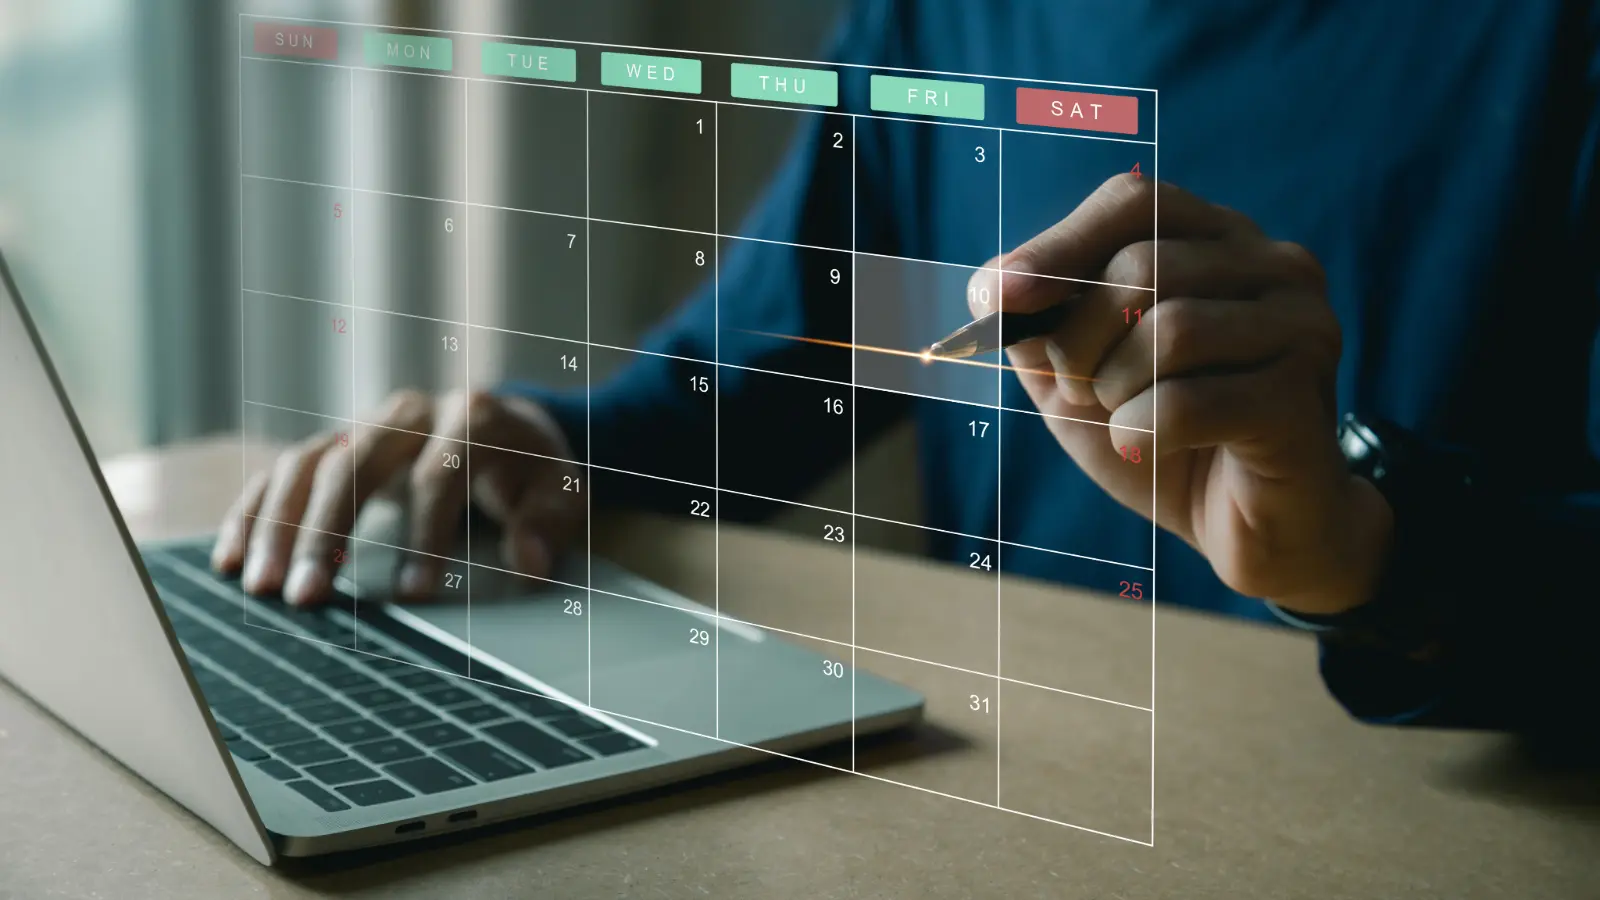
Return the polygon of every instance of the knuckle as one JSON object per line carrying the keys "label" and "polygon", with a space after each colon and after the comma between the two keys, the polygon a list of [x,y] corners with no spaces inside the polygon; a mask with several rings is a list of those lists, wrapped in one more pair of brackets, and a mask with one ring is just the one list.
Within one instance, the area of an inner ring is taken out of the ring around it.
{"label": "knuckle", "polygon": [[481,389],[474,389],[467,392],[463,400],[463,416],[468,427],[476,429],[490,425],[500,416],[502,405],[500,399],[492,392]]}
{"label": "knuckle", "polygon": [[319,481],[339,477],[350,470],[354,451],[349,447],[336,445],[323,452],[317,462],[315,469],[315,478]]}
{"label": "knuckle", "polygon": [[1275,251],[1284,258],[1310,283],[1320,287],[1326,283],[1326,273],[1314,254],[1307,248],[1298,243],[1290,241],[1276,241],[1273,246]]}
{"label": "knuckle", "polygon": [[1138,288],[1153,288],[1155,280],[1156,250],[1154,241],[1142,241],[1124,247],[1115,254],[1107,265],[1106,280],[1114,284]]}
{"label": "knuckle", "polygon": [[432,399],[427,393],[414,388],[403,388],[392,393],[386,405],[385,418],[392,420],[409,420],[423,414],[431,408]]}
{"label": "knuckle", "polygon": [[1196,346],[1197,341],[1203,340],[1203,326],[1197,305],[1179,298],[1158,303],[1146,314],[1155,358],[1158,363],[1176,364],[1188,358]]}

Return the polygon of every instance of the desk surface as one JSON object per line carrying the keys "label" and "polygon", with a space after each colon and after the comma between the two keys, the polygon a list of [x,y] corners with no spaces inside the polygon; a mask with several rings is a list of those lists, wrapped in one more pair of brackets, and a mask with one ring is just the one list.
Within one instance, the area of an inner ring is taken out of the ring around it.
{"label": "desk surface", "polygon": [[[1164,608],[1157,611],[1154,846],[1139,845],[941,796],[994,800],[998,774],[1002,803],[1141,838],[1149,836],[1149,733],[1144,712],[1006,682],[1000,718],[967,710],[967,689],[994,680],[883,654],[858,663],[929,694],[929,723],[915,733],[856,747],[857,776],[782,760],[640,798],[439,842],[269,870],[261,868],[201,823],[2,684],[0,701],[0,897],[595,897],[845,897],[1300,898],[1593,898],[1600,895],[1600,795],[1591,776],[1549,772],[1500,736],[1378,729],[1353,724],[1329,701],[1315,675],[1312,644],[1301,635]],[[1008,666],[1075,680],[1095,696],[1149,692],[1149,610],[1114,598],[1008,580],[1003,596]],[[209,530],[240,479],[237,445],[211,445],[116,461],[107,470],[136,535],[149,538]],[[859,633],[932,659],[958,659],[970,634],[938,624],[957,619],[968,576],[949,567],[863,551],[857,558],[857,586],[884,600],[859,612]],[[720,547],[748,564],[723,575],[724,609],[773,625],[805,598],[841,588],[829,547],[724,525]],[[714,577],[687,548],[704,534],[640,517],[597,525],[595,548],[692,596]],[[829,766],[850,766],[849,746],[814,755]]]}

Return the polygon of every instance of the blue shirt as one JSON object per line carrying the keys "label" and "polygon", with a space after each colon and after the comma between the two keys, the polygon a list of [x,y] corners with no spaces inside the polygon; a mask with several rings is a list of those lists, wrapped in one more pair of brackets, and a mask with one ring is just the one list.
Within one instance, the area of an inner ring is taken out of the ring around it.
{"label": "blue shirt", "polygon": [[[1554,0],[1457,0],[1445,16],[1434,4],[1307,0],[960,1],[863,2],[851,13],[831,59],[872,65],[1159,89],[1159,176],[1211,201],[1241,210],[1275,238],[1301,243],[1322,261],[1345,342],[1337,383],[1341,409],[1389,418],[1431,439],[1466,445],[1494,465],[1516,468],[1519,491],[1563,519],[1589,507],[1600,438],[1600,357],[1595,350],[1600,294],[1597,157],[1600,139],[1600,15],[1595,4]],[[706,286],[648,338],[651,352],[593,391],[587,422],[583,397],[545,398],[577,442],[659,460],[702,457],[714,409],[681,389],[701,368],[682,359],[720,359],[721,416],[780,434],[791,425],[782,389],[746,370],[803,371],[831,366],[828,349],[749,334],[849,334],[849,314],[809,271],[803,255],[772,244],[724,243],[719,291]],[[1033,415],[1005,415],[1003,465],[989,443],[958,440],[974,417],[971,407],[863,392],[854,411],[861,442],[904,415],[916,418],[932,554],[963,562],[995,535],[997,499],[1006,540],[1146,564],[1152,555],[1150,526],[1121,509],[1078,470]],[[855,241],[889,255],[980,264],[997,253],[994,185],[971,176],[974,131],[856,120]],[[836,246],[838,223],[852,216],[847,170],[830,161],[831,126],[813,116],[741,234],[789,243]],[[1005,250],[1066,215],[1103,180],[1148,147],[1079,141],[1079,165],[1062,165],[1043,140],[1008,140],[1005,172],[1027,172],[1027,188],[1003,190]],[[1254,618],[1269,618],[1260,601],[1230,592],[1195,551],[1168,533],[1156,537],[1158,599]],[[791,458],[753,460],[723,450],[721,483],[757,483],[774,496],[794,495],[848,458],[847,444],[831,455],[808,445]],[[1007,570],[1107,588],[1106,574],[1071,557],[1020,553]],[[866,110],[865,76],[847,72],[841,79],[842,108]],[[965,304],[951,304],[917,328],[929,336],[963,323]],[[1417,705],[1413,696],[1356,710],[1369,718],[1402,717]],[[1001,386],[1004,407],[1032,409],[1009,373]],[[1476,573],[1483,583],[1515,584],[1510,566]],[[1526,518],[1533,533],[1552,519]]]}

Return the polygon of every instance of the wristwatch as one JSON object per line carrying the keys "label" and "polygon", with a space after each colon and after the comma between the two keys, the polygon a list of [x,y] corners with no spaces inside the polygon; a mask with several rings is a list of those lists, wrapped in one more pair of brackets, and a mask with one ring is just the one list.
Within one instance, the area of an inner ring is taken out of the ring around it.
{"label": "wristwatch", "polygon": [[1268,608],[1285,623],[1342,643],[1354,643],[1408,655],[1424,653],[1444,638],[1449,626],[1448,603],[1460,587],[1451,583],[1451,573],[1461,569],[1459,555],[1466,544],[1456,532],[1475,497],[1472,454],[1462,449],[1429,442],[1388,420],[1366,420],[1347,413],[1340,421],[1336,438],[1351,472],[1372,482],[1390,505],[1393,515],[1393,541],[1377,588],[1371,600],[1348,611],[1327,616],[1291,612],[1268,602]]}

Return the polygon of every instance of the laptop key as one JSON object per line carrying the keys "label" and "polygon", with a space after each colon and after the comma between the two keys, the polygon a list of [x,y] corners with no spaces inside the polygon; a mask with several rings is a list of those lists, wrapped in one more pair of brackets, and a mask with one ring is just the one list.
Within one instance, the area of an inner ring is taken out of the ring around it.
{"label": "laptop key", "polygon": [[410,671],[408,672],[398,672],[389,676],[393,680],[405,687],[415,690],[425,690],[451,686],[445,679],[431,672],[425,671]]}
{"label": "laptop key", "polygon": [[238,727],[248,728],[254,725],[275,721],[284,721],[284,717],[279,711],[257,701],[251,700],[227,705],[213,705],[213,712]]}
{"label": "laptop key", "polygon": [[318,680],[332,688],[347,693],[353,691],[372,689],[381,686],[376,680],[346,667],[344,672],[319,677]]}
{"label": "laptop key", "polygon": [[413,739],[429,747],[435,747],[466,740],[469,736],[467,732],[454,725],[442,722],[408,730],[406,734]]}
{"label": "laptop key", "polygon": [[568,737],[575,738],[583,738],[607,732],[612,729],[591,718],[577,714],[569,716],[549,719],[543,723]]}
{"label": "laptop key", "polygon": [[307,774],[328,785],[340,785],[377,778],[379,774],[360,762],[350,759],[311,766],[306,769]]}
{"label": "laptop key", "polygon": [[303,706],[295,707],[294,712],[301,717],[317,725],[322,725],[345,721],[359,717],[358,713],[344,704],[330,701]]}
{"label": "laptop key", "polygon": [[207,545],[183,545],[163,548],[163,552],[179,560],[204,572],[211,573],[211,547]]}
{"label": "laptop key", "polygon": [[605,756],[615,755],[644,747],[643,743],[628,735],[613,731],[583,739],[582,742],[590,749]]}
{"label": "laptop key", "polygon": [[392,765],[385,768],[386,773],[404,782],[421,793],[430,794],[471,786],[475,781],[437,760],[430,758],[422,758]]}
{"label": "laptop key", "polygon": [[478,703],[472,705],[450,709],[450,714],[461,720],[470,724],[481,724],[510,718],[512,714],[501,708],[483,703]]}
{"label": "laptop key", "polygon": [[588,760],[592,757],[525,722],[509,722],[482,729],[485,733],[495,738],[546,769]]}
{"label": "laptop key", "polygon": [[394,691],[386,688],[378,688],[369,690],[348,693],[347,699],[361,706],[371,709],[398,704],[406,701],[405,697]]}
{"label": "laptop key", "polygon": [[409,798],[415,795],[391,781],[381,780],[344,786],[336,789],[345,797],[360,806],[369,806]]}
{"label": "laptop key", "polygon": [[296,770],[276,759],[266,759],[254,763],[256,767],[268,775],[281,781],[287,781],[300,777]]}
{"label": "laptop key", "polygon": [[312,739],[316,736],[304,726],[288,721],[276,723],[270,723],[247,728],[250,737],[265,746],[272,747],[296,743]]}
{"label": "laptop key", "polygon": [[263,692],[279,702],[289,706],[306,705],[327,701],[331,699],[325,692],[302,682],[288,685],[275,685],[262,688]]}
{"label": "laptop key", "polygon": [[238,732],[226,725],[220,722],[216,722],[216,727],[220,738],[225,742],[237,739],[239,736]]}
{"label": "laptop key", "polygon": [[361,719],[357,721],[346,722],[325,726],[322,730],[335,740],[349,744],[354,744],[388,737],[392,734],[388,729],[369,720]]}
{"label": "laptop key", "polygon": [[381,765],[420,756],[424,753],[413,744],[400,738],[392,737],[367,743],[352,745],[351,750],[370,761]]}
{"label": "laptop key", "polygon": [[416,704],[405,705],[376,711],[374,715],[388,724],[400,728],[409,728],[415,726],[439,721],[439,717],[424,707]]}
{"label": "laptop key", "polygon": [[255,762],[270,758],[270,754],[265,750],[246,740],[240,739],[228,743],[227,747],[233,754],[246,761]]}
{"label": "laptop key", "polygon": [[366,666],[381,672],[398,671],[413,671],[422,668],[417,664],[399,659],[377,656],[369,656],[360,659]]}
{"label": "laptop key", "polygon": [[537,718],[548,718],[567,715],[574,711],[571,707],[554,700],[538,695],[507,689],[494,692],[500,700],[515,709]]}
{"label": "laptop key", "polygon": [[440,749],[438,752],[480,780],[493,781],[528,773],[533,771],[530,767],[504,752],[484,742],[474,742]]}
{"label": "laptop key", "polygon": [[447,687],[419,692],[420,696],[437,706],[448,707],[474,702],[479,699],[473,694],[460,688]]}
{"label": "laptop key", "polygon": [[310,741],[273,748],[279,757],[292,764],[303,766],[344,758],[344,752],[319,738]]}
{"label": "laptop key", "polygon": [[338,811],[350,808],[350,805],[312,782],[304,780],[289,782],[287,786],[295,790],[326,811]]}

